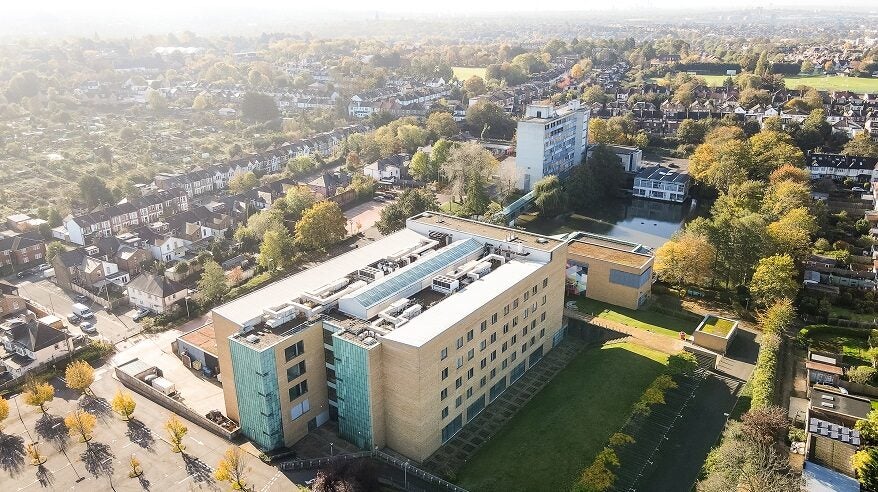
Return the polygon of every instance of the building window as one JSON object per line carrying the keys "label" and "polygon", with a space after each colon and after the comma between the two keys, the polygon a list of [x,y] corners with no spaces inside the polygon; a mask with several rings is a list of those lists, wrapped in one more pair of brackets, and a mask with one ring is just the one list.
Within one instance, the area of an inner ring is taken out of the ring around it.
{"label": "building window", "polygon": [[538,286],[536,285],[534,285],[532,289],[532,293],[535,294],[537,294],[538,290]]}
{"label": "building window", "polygon": [[459,408],[462,405],[463,399],[462,395],[458,395],[456,398],[455,403],[455,408]]}
{"label": "building window", "polygon": [[441,372],[441,379],[444,380],[448,377],[448,373],[449,373],[447,366],[446,368],[443,368]]}
{"label": "building window", "polygon": [[494,350],[491,352],[490,359],[492,362],[497,359],[496,358],[497,353],[496,350]]}
{"label": "building window", "polygon": [[305,380],[294,386],[289,389],[289,397],[290,401],[292,401],[304,394],[308,392],[307,380]]}
{"label": "building window", "polygon": [[448,350],[447,347],[445,348],[443,348],[440,353],[440,360],[442,360],[446,359],[448,354]]}
{"label": "building window", "polygon": [[544,328],[540,330],[539,338],[543,338],[545,334],[545,330]]}
{"label": "building window", "polygon": [[468,352],[467,356],[467,360],[472,360],[474,357],[474,349],[471,348]]}
{"label": "building window", "polygon": [[513,337],[511,339],[511,344],[515,344],[517,340],[517,335],[513,335]]}
{"label": "building window", "polygon": [[469,368],[467,372],[467,378],[468,380],[472,378],[474,375],[474,368]]}
{"label": "building window", "polygon": [[456,348],[458,349],[462,348],[464,342],[463,341],[463,337],[459,337],[456,343]]}
{"label": "building window", "polygon": [[471,341],[474,337],[474,332],[473,330],[469,330],[467,333],[466,337],[467,341]]}
{"label": "building window", "polygon": [[441,418],[444,419],[449,416],[449,409],[448,407],[444,407],[441,412]]}
{"label": "building window", "polygon": [[496,342],[497,338],[497,334],[496,333],[492,333],[490,337],[490,343],[492,343]]}
{"label": "building window", "polygon": [[508,342],[503,342],[501,349],[501,353],[505,353],[508,347]]}
{"label": "building window", "polygon": [[440,400],[444,400],[447,398],[448,392],[447,388],[443,388],[440,393]]}
{"label": "building window", "polygon": [[296,420],[297,419],[310,410],[310,403],[308,399],[306,399],[301,402],[292,406],[290,412],[292,420]]}
{"label": "building window", "polygon": [[295,358],[304,353],[304,346],[303,341],[299,341],[294,344],[286,348],[284,352],[286,362],[288,362]]}
{"label": "building window", "polygon": [[472,397],[473,393],[473,389],[471,386],[469,389],[468,387],[466,394],[466,398],[468,398]]}
{"label": "building window", "polygon": [[516,327],[518,324],[518,317],[515,317],[513,318],[512,327]]}
{"label": "building window", "polygon": [[541,305],[545,305],[547,301],[547,297],[544,294],[543,298],[542,296]]}
{"label": "building window", "polygon": [[517,299],[516,298],[513,302],[513,309],[517,309],[519,305],[519,300]]}
{"label": "building window", "polygon": [[483,375],[480,381],[480,388],[485,386],[487,382],[487,377]]}
{"label": "building window", "polygon": [[540,320],[541,322],[545,321],[546,317],[546,312],[542,312],[544,313],[541,313]]}
{"label": "building window", "polygon": [[485,320],[483,320],[480,325],[480,331],[483,332],[487,329],[487,321]]}
{"label": "building window", "polygon": [[486,366],[487,362],[487,358],[483,358],[480,362],[480,369],[484,369]]}
{"label": "building window", "polygon": [[462,377],[458,377],[455,382],[455,389],[459,389],[462,385]]}
{"label": "building window", "polygon": [[501,370],[505,370],[508,366],[508,360],[506,359],[504,359],[501,364]]}
{"label": "building window", "polygon": [[524,301],[526,301],[528,300],[530,295],[529,291],[525,291],[523,295]]}
{"label": "building window", "polygon": [[480,343],[480,351],[481,351],[485,350],[487,346],[487,342],[486,340],[482,340]]}
{"label": "building window", "polygon": [[496,324],[498,319],[498,313],[494,313],[491,317],[491,322],[492,324]]}
{"label": "building window", "polygon": [[504,316],[508,315],[510,311],[510,307],[511,306],[507,305],[504,307],[503,314]]}
{"label": "building window", "polygon": [[502,332],[503,334],[507,334],[509,330],[509,324],[507,323],[505,324],[504,324]]}
{"label": "building window", "polygon": [[463,364],[463,357],[461,356],[457,358],[456,364],[456,368],[459,369]]}
{"label": "building window", "polygon": [[289,382],[302,375],[306,372],[305,366],[305,362],[304,360],[296,364],[289,368],[287,368],[287,381]]}
{"label": "building window", "polygon": [[492,368],[491,372],[490,373],[490,379],[494,379],[496,375],[496,368]]}

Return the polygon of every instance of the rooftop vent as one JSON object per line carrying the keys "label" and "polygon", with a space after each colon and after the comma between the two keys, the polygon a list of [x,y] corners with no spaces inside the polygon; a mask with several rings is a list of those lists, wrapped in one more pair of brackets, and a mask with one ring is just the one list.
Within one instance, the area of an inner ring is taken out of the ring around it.
{"label": "rooftop vent", "polygon": [[823,407],[830,408],[835,408],[835,405],[831,403],[825,402],[821,402],[821,406]]}
{"label": "rooftop vent", "polygon": [[261,339],[257,336],[253,334],[251,334],[244,338],[250,343],[258,343],[260,340]]}
{"label": "rooftop vent", "polygon": [[544,244],[548,243],[548,240],[545,238],[540,237],[536,239],[536,242],[540,244]]}

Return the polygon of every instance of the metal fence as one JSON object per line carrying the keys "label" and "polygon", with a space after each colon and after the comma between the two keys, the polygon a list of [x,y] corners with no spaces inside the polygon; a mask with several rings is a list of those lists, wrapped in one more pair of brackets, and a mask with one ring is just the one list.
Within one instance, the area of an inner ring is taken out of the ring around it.
{"label": "metal fence", "polygon": [[410,460],[404,460],[379,450],[337,454],[332,456],[309,459],[304,459],[282,462],[277,465],[281,471],[291,471],[311,469],[325,466],[334,463],[366,458],[378,459],[415,476],[428,483],[433,484],[441,488],[455,492],[468,492],[467,490],[429,473],[411,464]]}

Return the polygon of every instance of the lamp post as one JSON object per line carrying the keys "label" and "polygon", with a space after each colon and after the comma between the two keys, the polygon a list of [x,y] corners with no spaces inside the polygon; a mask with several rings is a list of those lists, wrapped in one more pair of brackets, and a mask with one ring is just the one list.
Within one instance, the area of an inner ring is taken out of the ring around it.
{"label": "lamp post", "polygon": [[405,490],[408,490],[407,473],[407,469],[409,466],[410,460],[407,459],[404,465],[404,486]]}

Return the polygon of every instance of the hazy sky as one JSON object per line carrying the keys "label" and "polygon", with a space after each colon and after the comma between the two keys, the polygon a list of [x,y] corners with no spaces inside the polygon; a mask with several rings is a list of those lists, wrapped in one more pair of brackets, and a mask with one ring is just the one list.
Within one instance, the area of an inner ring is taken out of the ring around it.
{"label": "hazy sky", "polygon": [[721,2],[707,2],[700,0],[580,0],[574,2],[539,2],[532,0],[334,0],[327,1],[313,0],[249,0],[243,2],[239,0],[157,0],[143,1],[113,0],[33,0],[29,1],[12,1],[3,6],[4,15],[17,14],[65,13],[69,12],[82,13],[87,11],[99,15],[103,13],[139,15],[150,13],[171,16],[176,12],[203,9],[215,11],[223,9],[259,8],[280,9],[287,11],[325,11],[330,10],[404,12],[478,12],[599,10],[656,8],[667,9],[692,9],[765,7],[770,8],[799,7],[811,8],[820,7],[837,9],[843,6],[878,9],[875,0],[733,0]]}

